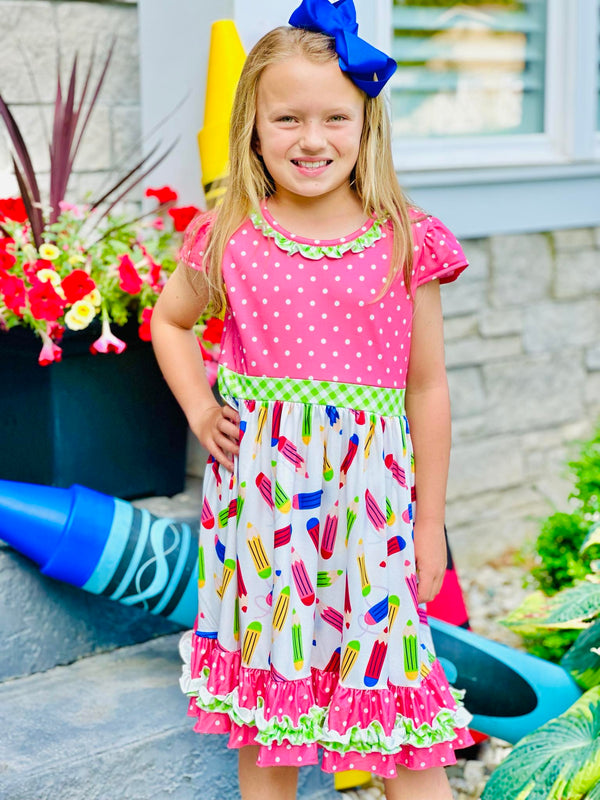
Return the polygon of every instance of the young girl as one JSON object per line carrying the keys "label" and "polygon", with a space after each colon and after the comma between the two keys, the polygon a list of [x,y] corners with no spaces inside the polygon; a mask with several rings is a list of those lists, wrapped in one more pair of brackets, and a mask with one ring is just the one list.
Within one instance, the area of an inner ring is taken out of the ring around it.
{"label": "young girl", "polygon": [[[455,761],[454,750],[472,743],[465,726],[469,717],[451,690],[435,656],[423,604],[440,589],[446,562],[443,521],[450,438],[448,387],[445,374],[439,284],[454,279],[467,264],[459,245],[442,223],[409,207],[398,185],[392,162],[389,125],[380,91],[396,65],[357,36],[352,1],[304,0],[287,27],[271,31],[250,51],[240,80],[232,114],[229,189],[217,214],[200,216],[188,230],[179,266],[162,293],[151,323],[159,363],[196,436],[209,452],[200,535],[199,609],[190,665],[182,682],[198,732],[227,733],[230,747],[240,748],[239,775],[243,800],[294,798],[298,766],[317,763],[319,749],[326,772],[361,769],[384,776],[389,800],[448,800],[452,795],[442,767]],[[218,374],[223,407],[212,396],[192,327],[208,302],[227,306]]]}

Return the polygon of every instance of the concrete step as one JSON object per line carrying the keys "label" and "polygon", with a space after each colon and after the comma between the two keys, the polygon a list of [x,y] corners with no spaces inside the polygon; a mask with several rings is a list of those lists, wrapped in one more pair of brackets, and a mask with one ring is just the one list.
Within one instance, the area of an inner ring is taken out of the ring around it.
{"label": "concrete step", "polygon": [[[191,719],[186,716],[187,701],[179,689],[180,662],[176,634],[80,660],[72,664],[0,684],[0,800],[220,800],[239,797],[236,753],[226,748],[226,737],[195,735]],[[317,766],[301,770],[298,797],[304,800],[333,800],[337,797],[330,776],[325,776]]]}

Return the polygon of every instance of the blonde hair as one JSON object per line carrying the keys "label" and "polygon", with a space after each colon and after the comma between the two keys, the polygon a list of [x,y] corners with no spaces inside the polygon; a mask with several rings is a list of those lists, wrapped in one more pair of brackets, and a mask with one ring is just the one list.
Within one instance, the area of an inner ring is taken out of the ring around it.
{"label": "blonde hair", "polygon": [[[275,192],[275,185],[255,147],[256,137],[255,126],[258,86],[262,73],[266,67],[299,55],[313,62],[324,63],[338,58],[332,38],[326,35],[292,27],[279,27],[263,36],[250,52],[245,62],[235,95],[230,125],[229,176],[227,189],[210,230],[209,243],[203,256],[209,287],[209,302],[215,314],[223,309],[225,302],[221,265],[226,246],[231,236],[252,209],[258,209],[261,202]],[[353,188],[362,203],[365,214],[389,219],[393,228],[394,238],[392,263],[380,296],[385,293],[403,266],[405,284],[409,293],[412,268],[412,241],[408,202],[397,180],[391,154],[391,127],[382,96],[372,98],[364,94],[365,102],[363,128],[357,162],[351,178]]]}

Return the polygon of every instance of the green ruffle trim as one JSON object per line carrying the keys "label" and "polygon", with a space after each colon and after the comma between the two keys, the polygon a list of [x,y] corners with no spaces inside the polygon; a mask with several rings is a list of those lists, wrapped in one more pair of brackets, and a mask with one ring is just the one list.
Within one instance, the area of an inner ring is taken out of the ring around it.
{"label": "green ruffle trim", "polygon": [[[299,745],[317,743],[326,749],[340,753],[355,751],[361,753],[379,752],[385,755],[397,754],[406,745],[422,748],[454,740],[456,736],[455,729],[468,726],[471,716],[461,704],[461,698],[464,693],[451,688],[451,692],[459,707],[455,711],[442,707],[431,724],[425,723],[416,728],[413,720],[405,717],[399,717],[390,735],[386,735],[381,723],[375,719],[366,729],[355,726],[343,733],[328,728],[326,722],[328,709],[314,706],[307,713],[300,716],[296,725],[290,717],[264,719],[264,702],[260,697],[257,709],[245,709],[238,704],[237,688],[227,695],[217,696],[210,694],[204,685],[199,686],[196,680],[196,691],[189,691],[189,695],[196,695],[196,704],[199,709],[209,712],[226,714],[237,725],[257,726],[256,742],[268,746],[274,743],[281,744],[285,741],[293,745]],[[205,667],[204,677],[198,680],[203,684],[209,676]]]}
{"label": "green ruffle trim", "polygon": [[334,245],[321,245],[301,243],[287,237],[275,229],[257,212],[251,212],[250,218],[255,228],[269,238],[272,238],[280,249],[290,254],[299,253],[310,260],[317,260],[323,257],[340,258],[347,252],[358,253],[373,245],[384,236],[383,227],[385,220],[375,220],[369,229],[356,238],[346,242],[340,242]]}

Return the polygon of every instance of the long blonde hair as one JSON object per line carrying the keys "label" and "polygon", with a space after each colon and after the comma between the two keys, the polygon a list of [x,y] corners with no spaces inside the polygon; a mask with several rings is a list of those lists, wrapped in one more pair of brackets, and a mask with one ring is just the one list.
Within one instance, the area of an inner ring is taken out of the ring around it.
{"label": "long blonde hair", "polygon": [[[225,248],[231,236],[251,211],[259,208],[261,202],[275,192],[275,185],[255,147],[256,139],[255,124],[258,86],[263,70],[268,66],[298,55],[320,64],[338,58],[332,38],[326,35],[292,27],[278,27],[262,37],[249,53],[243,68],[234,99],[230,127],[229,162],[229,177],[227,189],[210,230],[209,243],[204,255],[204,263],[209,285],[209,302],[215,314],[224,308],[225,298],[221,266]],[[391,148],[391,127],[382,96],[372,98],[364,94],[365,102],[363,128],[357,162],[352,177],[352,187],[361,201],[365,214],[390,219],[394,232],[393,259],[381,295],[385,293],[399,271],[403,268],[405,284],[409,293],[412,268],[412,241],[408,202],[398,182],[393,164]]]}

